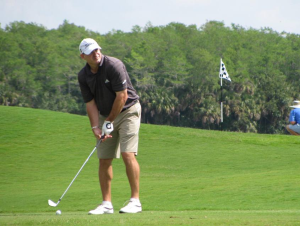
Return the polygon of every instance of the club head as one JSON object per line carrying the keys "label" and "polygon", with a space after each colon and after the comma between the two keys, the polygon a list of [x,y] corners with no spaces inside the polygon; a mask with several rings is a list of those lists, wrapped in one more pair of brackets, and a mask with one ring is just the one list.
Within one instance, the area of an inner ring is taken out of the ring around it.
{"label": "club head", "polygon": [[56,203],[49,199],[48,202],[49,206],[55,207],[59,204],[57,203]]}

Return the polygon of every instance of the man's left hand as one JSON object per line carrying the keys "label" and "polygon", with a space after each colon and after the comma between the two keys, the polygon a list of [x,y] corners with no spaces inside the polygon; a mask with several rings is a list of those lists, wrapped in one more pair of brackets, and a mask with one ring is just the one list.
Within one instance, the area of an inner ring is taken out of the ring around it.
{"label": "man's left hand", "polygon": [[102,136],[104,135],[108,135],[112,132],[114,128],[113,127],[113,123],[109,121],[104,121],[102,128]]}

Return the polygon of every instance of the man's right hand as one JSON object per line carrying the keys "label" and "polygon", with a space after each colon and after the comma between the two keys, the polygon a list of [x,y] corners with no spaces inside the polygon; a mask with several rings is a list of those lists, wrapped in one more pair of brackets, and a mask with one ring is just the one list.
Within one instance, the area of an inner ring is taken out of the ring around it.
{"label": "man's right hand", "polygon": [[94,134],[94,136],[98,139],[102,138],[101,137],[101,130],[98,128],[93,128],[92,130]]}
{"label": "man's right hand", "polygon": [[95,137],[98,139],[102,139],[103,143],[107,138],[111,138],[113,136],[109,135],[104,135],[106,134],[102,135],[102,133],[101,129],[97,128],[92,129],[93,132]]}

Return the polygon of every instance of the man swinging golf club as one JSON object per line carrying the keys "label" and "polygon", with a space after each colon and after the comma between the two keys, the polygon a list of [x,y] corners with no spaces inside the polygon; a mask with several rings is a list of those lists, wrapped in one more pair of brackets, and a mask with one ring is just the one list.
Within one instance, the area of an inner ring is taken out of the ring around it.
{"label": "man swinging golf club", "polygon": [[131,190],[131,198],[128,204],[119,211],[121,213],[137,213],[142,211],[141,204],[139,198],[139,181],[140,169],[136,157],[138,150],[138,136],[140,124],[141,108],[139,101],[139,97],[132,85],[126,69],[123,63],[119,60],[101,53],[101,48],[95,40],[87,38],[82,40],[79,46],[80,54],[81,58],[86,61],[86,64],[78,74],[78,80],[83,98],[86,104],[86,109],[94,136],[99,140],[104,135],[103,142],[99,146],[97,151],[99,160],[99,178],[102,195],[102,203],[93,210],[89,211],[89,214],[105,214],[114,212],[111,196],[111,183],[113,176],[112,162],[114,158],[120,158],[121,154],[124,163]]}

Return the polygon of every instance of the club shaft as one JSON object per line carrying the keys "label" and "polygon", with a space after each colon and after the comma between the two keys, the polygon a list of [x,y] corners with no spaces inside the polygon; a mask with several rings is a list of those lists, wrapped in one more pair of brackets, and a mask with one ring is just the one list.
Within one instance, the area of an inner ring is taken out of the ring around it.
{"label": "club shaft", "polygon": [[85,165],[93,154],[101,142],[102,140],[101,138],[97,143],[96,145],[90,154],[81,167],[71,182],[65,191],[60,198],[57,204],[59,203],[69,189],[79,174]]}

